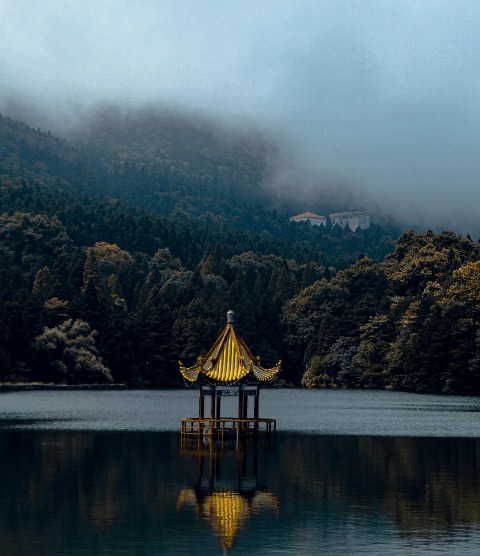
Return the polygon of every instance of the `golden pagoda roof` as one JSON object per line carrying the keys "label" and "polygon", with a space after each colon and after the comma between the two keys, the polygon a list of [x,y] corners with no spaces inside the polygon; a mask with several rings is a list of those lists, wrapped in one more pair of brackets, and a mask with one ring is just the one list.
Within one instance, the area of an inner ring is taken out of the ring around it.
{"label": "golden pagoda roof", "polygon": [[237,382],[245,377],[262,382],[271,381],[280,370],[280,360],[274,368],[264,368],[260,365],[261,361],[260,357],[254,357],[241,337],[235,331],[232,324],[233,320],[233,312],[229,311],[228,316],[229,322],[205,357],[198,357],[196,365],[187,368],[179,361],[181,375],[187,381],[193,383],[202,375],[208,382],[214,382],[222,384],[231,384]]}

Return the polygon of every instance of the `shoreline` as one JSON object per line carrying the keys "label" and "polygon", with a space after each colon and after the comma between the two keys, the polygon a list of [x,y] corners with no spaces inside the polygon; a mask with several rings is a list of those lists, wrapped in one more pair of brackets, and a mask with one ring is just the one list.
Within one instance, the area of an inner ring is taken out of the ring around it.
{"label": "shoreline", "polygon": [[[100,384],[64,384],[33,382],[31,383],[27,382],[0,382],[0,393],[6,391],[50,390],[129,390],[150,389],[171,390],[182,389],[186,386],[182,383],[159,386],[160,385],[142,384],[110,383]],[[266,385],[264,386],[269,389],[281,389],[288,388],[293,389],[304,388],[288,384],[281,381],[279,383]]]}
{"label": "shoreline", "polygon": [[131,389],[127,384],[91,384],[69,385],[46,383],[0,383],[0,391],[35,390],[116,390]]}

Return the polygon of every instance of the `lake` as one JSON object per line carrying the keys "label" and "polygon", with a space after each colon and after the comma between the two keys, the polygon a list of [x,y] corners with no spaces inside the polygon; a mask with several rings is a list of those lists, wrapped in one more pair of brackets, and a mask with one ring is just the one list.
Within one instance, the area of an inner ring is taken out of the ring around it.
{"label": "lake", "polygon": [[[480,399],[372,391],[275,389],[261,391],[260,416],[278,418],[276,439],[261,438],[256,442],[181,442],[180,417],[197,415],[198,391],[187,390],[51,391],[0,392],[0,553],[5,556],[170,555],[258,554],[263,555],[358,554],[480,554]],[[235,414],[235,400],[224,400],[221,412]]]}

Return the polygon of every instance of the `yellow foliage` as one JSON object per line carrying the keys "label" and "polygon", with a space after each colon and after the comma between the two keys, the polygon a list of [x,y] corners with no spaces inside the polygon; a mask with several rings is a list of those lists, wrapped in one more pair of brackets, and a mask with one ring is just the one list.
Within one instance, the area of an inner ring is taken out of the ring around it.
{"label": "yellow foliage", "polygon": [[109,274],[118,272],[135,261],[134,260],[130,253],[121,249],[115,244],[111,244],[104,242],[96,242],[93,250],[94,250],[98,266],[103,271]]}
{"label": "yellow foliage", "polygon": [[401,318],[400,321],[403,327],[407,327],[414,323],[417,318],[418,310],[420,305],[420,301],[414,300],[410,305]]}
{"label": "yellow foliage", "polygon": [[468,300],[480,305],[480,261],[468,263],[452,273],[454,281],[448,290],[448,296],[455,300],[460,301]]}
{"label": "yellow foliage", "polygon": [[45,309],[49,310],[50,311],[57,311],[65,309],[68,305],[68,302],[60,299],[56,297],[53,297],[46,300],[45,299],[44,305]]}

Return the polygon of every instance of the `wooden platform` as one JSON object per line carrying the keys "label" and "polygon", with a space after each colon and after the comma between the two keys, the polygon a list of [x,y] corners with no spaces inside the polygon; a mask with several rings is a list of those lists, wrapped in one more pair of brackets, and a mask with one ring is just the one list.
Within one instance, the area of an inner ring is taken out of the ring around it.
{"label": "wooden platform", "polygon": [[227,418],[214,419],[208,418],[201,419],[199,418],[182,418],[181,425],[181,432],[182,436],[191,435],[200,435],[214,436],[220,438],[227,436],[246,436],[259,434],[276,435],[276,419],[249,419]]}

